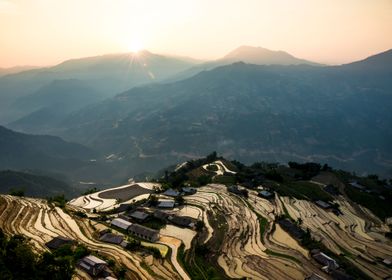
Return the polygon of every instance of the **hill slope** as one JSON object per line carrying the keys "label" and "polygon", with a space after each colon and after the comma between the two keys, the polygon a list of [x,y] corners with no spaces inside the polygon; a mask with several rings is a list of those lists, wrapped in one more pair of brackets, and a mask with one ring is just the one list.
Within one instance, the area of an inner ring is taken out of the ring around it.
{"label": "hill slope", "polygon": [[7,170],[5,171],[0,171],[0,193],[7,194],[13,191],[23,191],[25,196],[34,197],[39,197],[44,198],[64,194],[71,196],[72,194],[71,188],[65,183],[49,177],[45,176],[31,174],[29,173]]}
{"label": "hill slope", "polygon": [[[335,67],[287,66],[262,66],[237,63],[201,73],[189,79],[169,84],[135,88],[93,107],[79,112],[61,126],[68,128],[63,133],[73,139],[111,153],[118,153],[129,157],[156,158],[156,160],[201,155],[215,149],[225,155],[249,162],[262,158],[275,161],[304,160],[324,161],[351,170],[388,172],[391,168],[392,151],[389,144],[392,140],[392,103],[391,84],[387,78],[391,66],[385,66],[363,79],[362,75],[368,66],[368,60],[357,64]],[[392,54],[386,52],[384,61]]]}
{"label": "hill slope", "polygon": [[43,136],[31,135],[15,132],[4,127],[0,126],[0,169],[38,169],[50,171],[69,171],[77,168],[84,164],[82,162],[89,160],[94,154],[91,150],[81,145],[67,142],[58,137],[50,136]]}

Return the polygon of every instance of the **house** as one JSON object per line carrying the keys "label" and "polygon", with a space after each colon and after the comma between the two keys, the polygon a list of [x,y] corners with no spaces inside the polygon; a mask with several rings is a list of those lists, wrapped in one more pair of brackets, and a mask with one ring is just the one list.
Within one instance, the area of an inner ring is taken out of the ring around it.
{"label": "house", "polygon": [[180,196],[180,192],[173,189],[169,189],[167,190],[162,194],[164,195],[172,197],[176,197]]}
{"label": "house", "polygon": [[126,230],[132,225],[132,223],[121,218],[116,218],[112,220],[111,225],[117,227],[121,229]]}
{"label": "house", "polygon": [[183,195],[192,195],[196,193],[197,191],[197,189],[195,188],[189,187],[185,187],[181,189],[183,190],[181,191],[185,194]]}
{"label": "house", "polygon": [[191,228],[195,226],[195,221],[193,218],[185,216],[181,216],[173,215],[168,217],[168,220],[175,225],[183,227],[189,227]]}
{"label": "house", "polygon": [[332,205],[328,203],[321,200],[317,200],[315,203],[320,207],[324,209],[328,209],[332,207]]}
{"label": "house", "polygon": [[333,259],[325,254],[321,252],[319,252],[312,255],[312,257],[319,263],[323,265],[324,265],[322,269],[327,272],[329,272],[335,270],[340,267],[339,266],[338,263]]}
{"label": "house", "polygon": [[129,232],[133,235],[142,239],[144,239],[153,242],[157,241],[159,238],[159,232],[156,230],[151,229],[147,227],[137,224],[132,224],[128,229]]}
{"label": "house", "polygon": [[174,208],[175,203],[174,200],[158,200],[158,204],[157,207],[160,208],[165,208],[169,209]]}
{"label": "house", "polygon": [[61,236],[57,236],[59,237],[55,237],[50,241],[45,244],[48,248],[52,250],[56,250],[65,245],[71,244],[71,245],[75,243],[75,241],[71,239]]}
{"label": "house", "polygon": [[129,214],[128,215],[128,216],[137,221],[142,222],[146,220],[149,216],[149,214],[142,211],[139,211],[137,210]]}
{"label": "house", "polygon": [[261,190],[263,191],[258,192],[258,196],[263,197],[261,198],[269,199],[274,198],[274,194],[266,190]]}
{"label": "house", "polygon": [[100,231],[99,234],[100,237],[107,233],[111,233],[111,229],[110,228],[106,228],[106,229]]}
{"label": "house", "polygon": [[292,236],[298,240],[301,240],[304,236],[304,231],[299,227],[287,219],[283,219],[278,222],[281,227]]}
{"label": "house", "polygon": [[155,219],[156,218],[160,220],[165,221],[166,221],[170,215],[171,214],[169,214],[165,212],[160,210],[156,210],[153,215]]}
{"label": "house", "polygon": [[240,189],[237,185],[234,185],[227,187],[227,190],[232,193],[243,196],[246,196],[247,198],[248,192],[246,189]]}
{"label": "house", "polygon": [[107,263],[104,261],[92,255],[90,255],[85,257],[78,261],[77,265],[82,269],[92,276],[97,276],[103,272],[107,269]]}
{"label": "house", "polygon": [[108,243],[116,244],[118,245],[122,243],[124,239],[124,237],[123,236],[111,233],[107,233],[103,235],[99,238],[100,241]]}
{"label": "house", "polygon": [[355,181],[348,183],[353,187],[363,191],[364,189],[365,191],[366,187],[362,185]]}

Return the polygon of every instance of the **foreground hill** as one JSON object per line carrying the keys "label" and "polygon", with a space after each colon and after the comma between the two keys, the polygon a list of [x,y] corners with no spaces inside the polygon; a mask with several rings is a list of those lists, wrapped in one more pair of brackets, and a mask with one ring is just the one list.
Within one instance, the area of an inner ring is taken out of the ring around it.
{"label": "foreground hill", "polygon": [[263,66],[238,63],[203,72],[186,80],[168,84],[135,88],[91,108],[87,108],[74,115],[61,125],[64,129],[63,136],[106,152],[120,155],[133,160],[143,158],[169,163],[189,157],[194,157],[215,150],[227,156],[250,162],[262,157],[270,161],[312,160],[330,163],[350,170],[387,173],[392,171],[392,150],[389,144],[392,140],[392,85],[390,78],[392,64],[388,63],[392,55],[390,51],[363,61],[338,67],[286,66]]}
{"label": "foreground hill", "polygon": [[[0,78],[0,124],[4,124],[25,116],[24,112],[13,107],[15,102],[19,102],[18,99],[31,95],[30,97],[32,104],[36,104],[39,100],[34,99],[34,92],[49,85],[55,80],[64,80],[63,84],[68,82],[72,84],[74,79],[84,82],[86,86],[100,94],[107,97],[111,96],[135,86],[160,81],[169,77],[188,68],[194,64],[188,60],[154,54],[147,51],[142,51],[138,53],[115,54],[69,60],[52,67],[41,68],[5,76]],[[78,94],[82,96],[86,93],[84,89],[73,89],[72,95]],[[63,98],[69,97],[65,94]]]}

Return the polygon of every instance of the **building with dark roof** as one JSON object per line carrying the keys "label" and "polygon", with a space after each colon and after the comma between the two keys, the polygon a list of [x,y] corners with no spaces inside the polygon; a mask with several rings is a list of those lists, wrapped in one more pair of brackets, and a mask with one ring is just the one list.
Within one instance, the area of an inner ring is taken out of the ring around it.
{"label": "building with dark roof", "polygon": [[261,198],[269,199],[274,198],[274,194],[266,190],[261,190],[263,191],[258,192],[258,196],[263,197]]}
{"label": "building with dark roof", "polygon": [[158,204],[157,207],[160,208],[164,208],[169,209],[174,208],[175,203],[174,200],[158,200]]}
{"label": "building with dark roof", "polygon": [[328,209],[332,207],[332,205],[328,203],[321,200],[318,200],[314,203],[320,207],[324,209]]}
{"label": "building with dark roof", "polygon": [[48,248],[52,250],[56,250],[65,245],[71,244],[71,245],[75,243],[75,241],[66,237],[60,236],[56,236],[58,237],[55,237],[50,241],[45,244]]}
{"label": "building with dark roof", "polygon": [[107,263],[104,261],[92,255],[90,255],[85,257],[78,261],[77,265],[82,269],[92,276],[95,277],[104,272],[107,268]]}
{"label": "building with dark roof", "polygon": [[133,219],[137,221],[143,222],[144,221],[149,217],[149,214],[145,212],[136,210],[136,211],[133,212],[128,214],[127,215]]}
{"label": "building with dark roof", "polygon": [[297,240],[301,240],[304,236],[305,232],[299,227],[287,219],[283,219],[278,222],[281,227],[293,237],[297,239]]}
{"label": "building with dark roof", "polygon": [[116,218],[112,220],[111,225],[122,229],[125,230],[127,230],[132,223],[121,218]]}
{"label": "building with dark roof", "polygon": [[111,233],[104,233],[99,239],[100,241],[108,243],[117,244],[119,245],[120,244],[123,242],[124,238],[123,236]]}
{"label": "building with dark roof", "polygon": [[330,272],[339,268],[339,266],[337,262],[333,259],[325,254],[321,252],[319,252],[312,255],[312,257],[319,263],[323,265],[323,267],[322,269],[327,272]]}
{"label": "building with dark roof", "polygon": [[159,219],[163,221],[166,221],[170,215],[169,213],[159,210],[156,210],[153,215],[155,219],[156,218]]}
{"label": "building with dark roof", "polygon": [[183,195],[191,195],[196,193],[197,191],[197,189],[195,188],[189,187],[185,187],[181,189],[183,190],[181,191],[185,194]]}
{"label": "building with dark roof", "polygon": [[162,194],[164,195],[172,197],[176,197],[180,196],[180,192],[173,189],[169,189],[167,190]]}
{"label": "building with dark roof", "polygon": [[132,224],[128,229],[129,232],[133,235],[142,239],[144,239],[152,242],[156,242],[159,238],[159,232],[156,230],[151,229],[147,227],[137,224]]}
{"label": "building with dark roof", "polygon": [[366,187],[362,185],[355,181],[349,183],[351,186],[360,190],[365,190],[366,188]]}
{"label": "building with dark roof", "polygon": [[182,216],[172,215],[168,217],[168,219],[172,224],[183,227],[190,227],[190,228],[194,227],[196,222],[195,219],[192,218],[187,216]]}

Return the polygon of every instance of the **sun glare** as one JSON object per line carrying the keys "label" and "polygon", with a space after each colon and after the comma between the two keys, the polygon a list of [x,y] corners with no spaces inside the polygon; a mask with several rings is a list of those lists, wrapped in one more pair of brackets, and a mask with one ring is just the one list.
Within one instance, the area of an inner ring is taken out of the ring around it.
{"label": "sun glare", "polygon": [[141,41],[141,40],[134,39],[131,41],[130,42],[128,47],[129,51],[136,53],[142,50],[143,49],[143,45]]}

